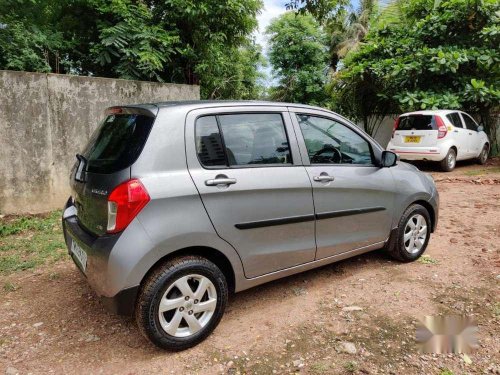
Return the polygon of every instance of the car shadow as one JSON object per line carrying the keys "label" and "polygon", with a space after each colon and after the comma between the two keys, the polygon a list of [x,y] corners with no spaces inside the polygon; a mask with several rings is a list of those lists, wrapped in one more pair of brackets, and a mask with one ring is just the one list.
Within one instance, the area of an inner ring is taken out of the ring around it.
{"label": "car shadow", "polygon": [[302,272],[275,280],[232,295],[229,301],[229,306],[231,309],[239,307],[242,302],[255,298],[261,298],[263,294],[270,295],[274,293],[281,294],[283,290],[295,289],[298,285],[302,285],[306,282],[313,285],[325,277],[336,275],[353,275],[360,271],[360,261],[365,266],[373,265],[375,267],[383,265],[397,264],[382,250],[373,251],[329,264],[310,270]]}
{"label": "car shadow", "polygon": [[[403,161],[416,166],[420,170],[426,172],[435,172],[448,173],[441,170],[439,163],[435,162],[427,161]],[[473,158],[469,160],[457,161],[454,171],[455,170],[465,167],[474,166],[474,165],[479,166]]]}

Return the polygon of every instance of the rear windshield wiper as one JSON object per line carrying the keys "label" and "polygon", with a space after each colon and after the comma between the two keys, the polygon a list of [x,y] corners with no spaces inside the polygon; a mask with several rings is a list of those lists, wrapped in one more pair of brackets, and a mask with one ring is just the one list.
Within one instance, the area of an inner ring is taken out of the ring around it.
{"label": "rear windshield wiper", "polygon": [[88,162],[86,158],[82,155],[80,154],[76,154],[76,157],[79,162],[75,175],[75,180],[81,182],[86,182],[85,179],[85,174],[84,172],[86,168]]}

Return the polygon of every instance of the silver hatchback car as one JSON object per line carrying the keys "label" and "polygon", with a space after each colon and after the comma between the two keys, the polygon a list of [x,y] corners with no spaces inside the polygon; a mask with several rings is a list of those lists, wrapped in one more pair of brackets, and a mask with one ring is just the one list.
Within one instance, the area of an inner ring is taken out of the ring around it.
{"label": "silver hatchback car", "polygon": [[404,262],[416,260],[424,252],[438,221],[438,193],[431,177],[408,164],[398,161],[394,153],[387,151],[352,123],[335,113],[316,107],[285,103],[199,101],[160,103],[109,108],[103,121],[77,159],[71,173],[72,194],[63,211],[64,236],[71,256],[108,309],[120,314],[134,315],[142,333],[159,347],[179,351],[199,343],[213,331],[223,315],[229,293],[241,291],[263,283],[374,250],[385,249],[392,257]]}

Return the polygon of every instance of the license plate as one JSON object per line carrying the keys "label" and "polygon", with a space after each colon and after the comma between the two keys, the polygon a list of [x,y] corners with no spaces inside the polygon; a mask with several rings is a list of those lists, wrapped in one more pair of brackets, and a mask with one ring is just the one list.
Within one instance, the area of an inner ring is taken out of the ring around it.
{"label": "license plate", "polygon": [[421,138],[421,136],[405,136],[404,141],[406,143],[419,143]]}
{"label": "license plate", "polygon": [[73,240],[72,239],[71,248],[71,252],[75,257],[82,268],[83,272],[84,271],[86,270],[87,260],[87,255],[85,251]]}

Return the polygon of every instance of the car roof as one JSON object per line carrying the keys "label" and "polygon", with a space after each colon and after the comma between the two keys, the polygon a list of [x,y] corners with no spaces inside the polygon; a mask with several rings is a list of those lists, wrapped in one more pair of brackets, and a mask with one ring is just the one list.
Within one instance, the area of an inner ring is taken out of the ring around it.
{"label": "car roof", "polygon": [[177,107],[185,107],[188,109],[193,109],[215,107],[247,106],[259,106],[282,107],[295,107],[318,110],[333,113],[335,113],[324,108],[301,104],[259,100],[186,100],[184,101],[176,101],[154,102],[141,104],[123,105],[123,107],[137,107],[150,108],[153,106],[160,108]]}
{"label": "car roof", "polygon": [[452,110],[442,109],[440,110],[423,110],[410,112],[404,113],[400,116],[415,115],[446,115],[455,112],[462,112],[458,110]]}

